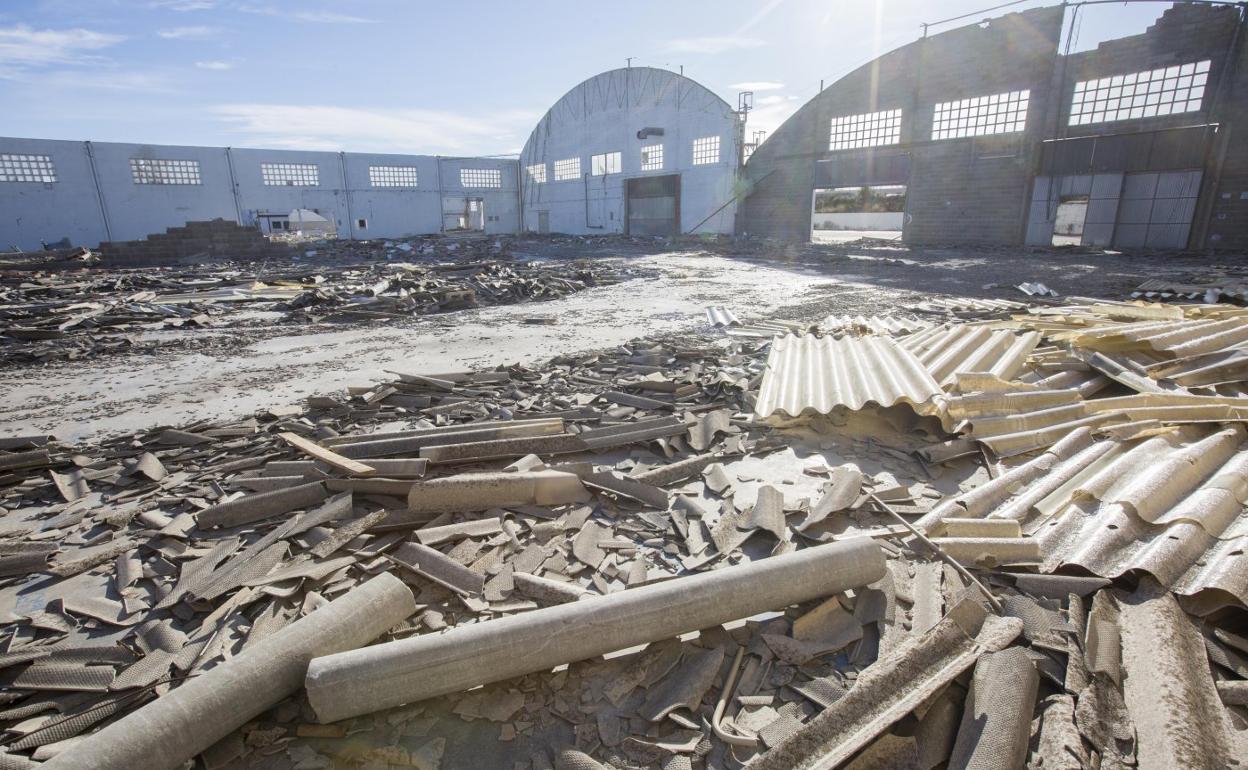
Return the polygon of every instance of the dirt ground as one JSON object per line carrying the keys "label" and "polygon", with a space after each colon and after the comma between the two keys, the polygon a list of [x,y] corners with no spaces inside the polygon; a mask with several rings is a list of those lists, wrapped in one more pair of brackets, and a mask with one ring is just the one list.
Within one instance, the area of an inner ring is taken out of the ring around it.
{"label": "dirt ground", "polygon": [[[770,318],[813,322],[828,315],[905,313],[907,306],[937,296],[1027,298],[1014,287],[1021,282],[1042,282],[1062,295],[1122,299],[1147,277],[1187,281],[1240,272],[1232,259],[1053,250],[924,249],[877,242],[838,245],[772,246],[753,243],[680,247],[624,241],[591,246],[533,239],[517,241],[512,253],[526,259],[594,258],[644,269],[645,276],[546,302],[481,308],[399,320],[298,327],[259,326],[219,329],[183,329],[158,332],[175,343],[154,353],[110,356],[93,360],[9,369],[0,373],[0,436],[48,433],[70,442],[164,425],[248,415],[257,410],[291,405],[304,397],[371,383],[388,370],[430,374],[514,363],[536,363],[549,358],[611,347],[635,339],[708,329],[704,309],[710,305],[725,305],[745,321]],[[555,317],[553,325],[525,323],[534,316]]]}

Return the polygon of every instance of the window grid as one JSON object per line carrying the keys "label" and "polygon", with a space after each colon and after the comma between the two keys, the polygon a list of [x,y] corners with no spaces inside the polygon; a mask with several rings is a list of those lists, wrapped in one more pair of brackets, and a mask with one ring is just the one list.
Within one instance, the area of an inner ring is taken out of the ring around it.
{"label": "window grid", "polygon": [[900,143],[900,133],[902,109],[895,109],[837,117],[831,120],[829,150],[836,150],[861,148],[896,144]]}
{"label": "window grid", "polygon": [[1211,60],[1205,60],[1146,71],[1077,82],[1073,94],[1068,125],[1079,125],[1169,115],[1201,110]]}
{"label": "window grid", "polygon": [[1024,131],[1029,99],[1029,89],[935,104],[932,139],[938,140]]}
{"label": "window grid", "polygon": [[416,188],[418,184],[418,167],[411,166],[369,165],[369,172],[370,186],[378,187]]}
{"label": "window grid", "polygon": [[201,185],[200,164],[195,160],[171,160],[136,158],[130,158],[130,165],[133,182],[137,184],[176,185]]}
{"label": "window grid", "polygon": [[554,177],[555,181],[561,181],[579,179],[581,176],[581,170],[580,157],[567,159],[559,160],[554,161]]}
{"label": "window grid", "polygon": [[622,168],[622,152],[616,151],[591,156],[591,175],[598,176],[620,173]]}
{"label": "window grid", "polygon": [[535,184],[544,184],[547,180],[547,168],[545,163],[526,166],[526,171],[531,182]]}
{"label": "window grid", "polygon": [[0,182],[20,182],[53,183],[57,182],[56,171],[50,156],[44,155],[9,154],[0,154]]}
{"label": "window grid", "polygon": [[720,136],[706,137],[698,138],[693,141],[693,165],[698,165],[718,163],[720,155]]}
{"label": "window grid", "polygon": [[460,183],[463,188],[502,188],[501,169],[466,168],[460,168]]}
{"label": "window grid", "polygon": [[264,186],[319,186],[319,168],[314,164],[280,163],[260,163],[262,178]]}
{"label": "window grid", "polygon": [[664,149],[662,144],[657,144],[646,146],[641,148],[640,152],[641,170],[645,171],[654,170],[662,170],[664,165]]}

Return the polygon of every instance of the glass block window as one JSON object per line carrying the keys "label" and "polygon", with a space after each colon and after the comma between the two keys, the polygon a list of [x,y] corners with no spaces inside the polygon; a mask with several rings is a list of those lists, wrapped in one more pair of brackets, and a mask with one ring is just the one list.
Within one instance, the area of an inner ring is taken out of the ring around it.
{"label": "glass block window", "polygon": [[44,155],[9,154],[0,154],[0,182],[20,182],[53,183],[57,182],[56,171],[50,156]]}
{"label": "glass block window", "polygon": [[719,162],[720,154],[720,136],[706,137],[698,138],[693,141],[693,157],[692,161],[694,165],[711,164]]}
{"label": "glass block window", "polygon": [[902,109],[896,109],[831,118],[829,150],[852,149],[896,144],[900,143],[900,133]]}
{"label": "glass block window", "polygon": [[645,171],[650,170],[662,170],[664,165],[663,148],[663,144],[658,144],[642,147],[640,152],[641,170]]}
{"label": "glass block window", "polygon": [[591,175],[598,176],[609,174],[620,173],[622,168],[622,152],[615,151],[591,156]]}
{"label": "glass block window", "polygon": [[372,187],[416,188],[418,184],[418,169],[414,166],[369,165],[369,180]]}
{"label": "glass block window", "polygon": [[267,186],[319,186],[319,171],[317,165],[313,164],[283,163],[260,163],[263,184]]}
{"label": "glass block window", "polygon": [[1024,131],[1029,98],[1029,89],[935,104],[932,140],[969,137]]}
{"label": "glass block window", "polygon": [[547,168],[545,163],[526,166],[526,170],[529,180],[535,184],[544,184],[547,180]]}
{"label": "glass block window", "polygon": [[1070,126],[1169,115],[1201,110],[1210,67],[1210,59],[1146,71],[1077,82],[1073,94],[1069,120]]}
{"label": "glass block window", "polygon": [[187,185],[201,185],[200,164],[195,160],[171,160],[133,158],[129,160],[134,184]]}
{"label": "glass block window", "polygon": [[554,161],[554,177],[555,181],[561,181],[579,179],[581,176],[581,170],[580,157],[567,159],[559,160]]}
{"label": "glass block window", "polygon": [[460,182],[462,188],[502,188],[501,169],[460,168]]}

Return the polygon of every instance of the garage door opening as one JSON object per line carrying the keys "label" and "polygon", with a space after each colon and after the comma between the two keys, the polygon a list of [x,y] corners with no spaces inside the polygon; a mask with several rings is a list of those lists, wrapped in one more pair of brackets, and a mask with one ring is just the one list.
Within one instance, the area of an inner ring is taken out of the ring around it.
{"label": "garage door opening", "polygon": [[900,241],[904,222],[907,190],[906,185],[874,185],[815,189],[812,196],[811,241],[819,243],[845,242],[865,237]]}
{"label": "garage door opening", "polygon": [[679,234],[680,213],[679,208],[679,175],[658,176],[626,179],[626,221],[625,234],[635,236],[674,236]]}

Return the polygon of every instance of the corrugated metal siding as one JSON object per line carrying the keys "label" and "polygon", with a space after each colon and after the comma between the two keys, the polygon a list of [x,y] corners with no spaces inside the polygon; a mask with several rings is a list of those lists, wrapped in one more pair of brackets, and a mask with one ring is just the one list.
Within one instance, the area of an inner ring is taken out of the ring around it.
{"label": "corrugated metal siding", "polygon": [[917,405],[929,403],[942,392],[938,384],[913,355],[889,338],[877,336],[839,338],[789,335],[775,339],[769,355],[755,409],[756,415],[761,419],[780,411],[794,418],[809,410],[825,415],[840,405],[856,411],[869,403],[885,407],[903,402]]}

